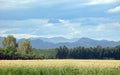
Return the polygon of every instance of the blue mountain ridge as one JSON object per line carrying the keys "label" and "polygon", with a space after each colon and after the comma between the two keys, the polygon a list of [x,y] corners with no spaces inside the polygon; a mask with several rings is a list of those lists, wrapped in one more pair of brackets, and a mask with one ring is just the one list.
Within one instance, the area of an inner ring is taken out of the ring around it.
{"label": "blue mountain ridge", "polygon": [[[116,41],[100,40],[96,40],[88,38],[84,38],[76,39],[77,40],[73,39],[75,40],[70,39],[72,40],[68,39],[70,40],[66,39],[65,41],[60,42],[59,38],[58,41],[56,38],[55,41],[52,37],[52,41],[48,39],[48,40],[34,39],[33,41],[32,39],[30,40],[31,42],[32,47],[35,48],[40,49],[55,48],[60,46],[64,46],[64,45],[70,48],[76,47],[79,46],[90,47],[94,47],[99,45],[103,47],[113,47],[119,45],[120,45],[120,41],[116,42]],[[56,42],[58,43],[55,43]]]}
{"label": "blue mountain ridge", "polygon": [[[64,45],[70,48],[71,48],[79,46],[90,47],[95,47],[95,46],[99,45],[103,47],[113,47],[119,45],[120,45],[120,41],[116,42],[116,41],[100,40],[96,40],[88,38],[83,38],[77,39],[79,38],[68,39],[61,37],[54,37],[52,38],[31,38],[29,39],[31,43],[31,45],[33,48],[40,49],[41,49],[56,48],[60,46],[64,46]],[[17,38],[18,42],[19,42],[23,39],[19,39],[19,41]],[[0,42],[2,38],[0,36]],[[1,46],[1,41],[0,43],[0,48]]]}

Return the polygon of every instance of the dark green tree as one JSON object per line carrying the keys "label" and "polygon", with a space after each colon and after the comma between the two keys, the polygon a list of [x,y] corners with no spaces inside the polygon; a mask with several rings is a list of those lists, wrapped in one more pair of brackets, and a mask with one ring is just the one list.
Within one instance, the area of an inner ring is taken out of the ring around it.
{"label": "dark green tree", "polygon": [[57,54],[56,53],[56,58],[64,59],[68,58],[69,51],[67,47],[65,46],[61,47],[63,46],[58,47],[60,48],[56,48]]}

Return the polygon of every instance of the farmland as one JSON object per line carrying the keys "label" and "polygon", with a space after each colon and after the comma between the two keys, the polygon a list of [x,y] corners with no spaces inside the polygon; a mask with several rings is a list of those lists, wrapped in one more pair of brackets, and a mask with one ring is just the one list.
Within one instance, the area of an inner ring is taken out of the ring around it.
{"label": "farmland", "polygon": [[56,60],[0,60],[0,75],[120,75],[120,60],[71,60],[73,59],[65,60],[60,60],[54,59]]}

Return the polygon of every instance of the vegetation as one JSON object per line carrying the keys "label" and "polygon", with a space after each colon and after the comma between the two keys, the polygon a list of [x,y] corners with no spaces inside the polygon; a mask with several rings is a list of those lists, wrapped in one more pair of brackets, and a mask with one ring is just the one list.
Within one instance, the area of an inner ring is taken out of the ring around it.
{"label": "vegetation", "polygon": [[[53,49],[40,49],[38,50],[31,47],[30,42],[28,39],[23,39],[21,42],[17,43],[16,42],[16,38],[15,38],[11,35],[8,36],[3,38],[2,41],[2,48],[0,48],[0,59],[38,59],[36,60],[0,60],[0,75],[120,75],[120,61],[118,60],[76,60],[79,59],[120,59],[120,46],[112,47],[108,47],[104,48],[100,46],[87,48],[83,47],[68,48],[65,46],[60,46],[59,48]],[[53,60],[37,60],[39,59],[55,59]],[[66,60],[56,60],[58,59],[68,59]],[[75,60],[67,60],[69,59],[77,59]]]}
{"label": "vegetation", "polygon": [[2,40],[2,44],[3,48],[0,48],[0,59],[21,59],[32,58],[31,54],[30,56],[31,50],[32,49],[30,45],[30,41],[26,39],[22,40],[19,44],[19,46],[16,42],[16,38],[13,37],[15,36],[9,35],[7,37],[3,37]]}
{"label": "vegetation", "polygon": [[57,53],[56,56],[57,58],[62,59],[68,58],[71,59],[120,59],[120,46],[113,47],[109,47],[103,48],[100,46],[87,48],[83,47],[78,47],[72,48],[70,49],[65,46],[57,48],[56,49]]}
{"label": "vegetation", "polygon": [[0,60],[0,67],[1,65],[0,70],[0,75],[120,75],[120,61],[118,60]]}
{"label": "vegetation", "polygon": [[23,54],[27,54],[32,51],[31,50],[30,41],[28,39],[25,39],[21,41],[18,46],[18,51]]}
{"label": "vegetation", "polygon": [[67,46],[60,46],[59,48],[53,49],[43,49],[38,50],[31,47],[30,42],[28,39],[24,39],[18,43],[16,43],[16,38],[13,37],[15,36],[10,35],[8,36],[3,38],[2,40],[2,44],[3,48],[0,48],[0,59],[57,59],[55,58],[60,59],[120,59],[120,46],[112,47],[108,47],[104,48],[100,46],[87,48],[83,47],[79,46],[81,47],[69,48],[65,47]]}
{"label": "vegetation", "polygon": [[56,58],[56,50],[54,49],[40,49],[36,50],[38,49],[33,49],[32,52],[33,55],[37,57],[40,57],[46,59],[52,59]]}
{"label": "vegetation", "polygon": [[16,37],[15,39],[12,35],[8,35],[10,36],[4,37],[3,36],[2,43],[3,48],[10,47],[11,47],[15,48],[17,44],[16,43]]}

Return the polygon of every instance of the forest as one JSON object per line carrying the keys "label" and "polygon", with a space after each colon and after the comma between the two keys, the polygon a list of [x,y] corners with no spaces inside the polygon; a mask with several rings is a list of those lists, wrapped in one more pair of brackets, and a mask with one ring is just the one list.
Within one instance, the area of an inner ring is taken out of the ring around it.
{"label": "forest", "polygon": [[65,46],[60,46],[59,48],[49,49],[36,49],[31,47],[30,42],[28,39],[24,39],[18,43],[16,42],[16,38],[14,36],[10,35],[6,36],[8,37],[3,37],[2,40],[2,48],[0,48],[0,59],[17,59],[15,60],[20,59],[120,59],[120,46],[110,47],[104,47],[100,46],[92,47],[86,48],[88,47],[84,47],[78,46],[80,47],[69,48]]}

